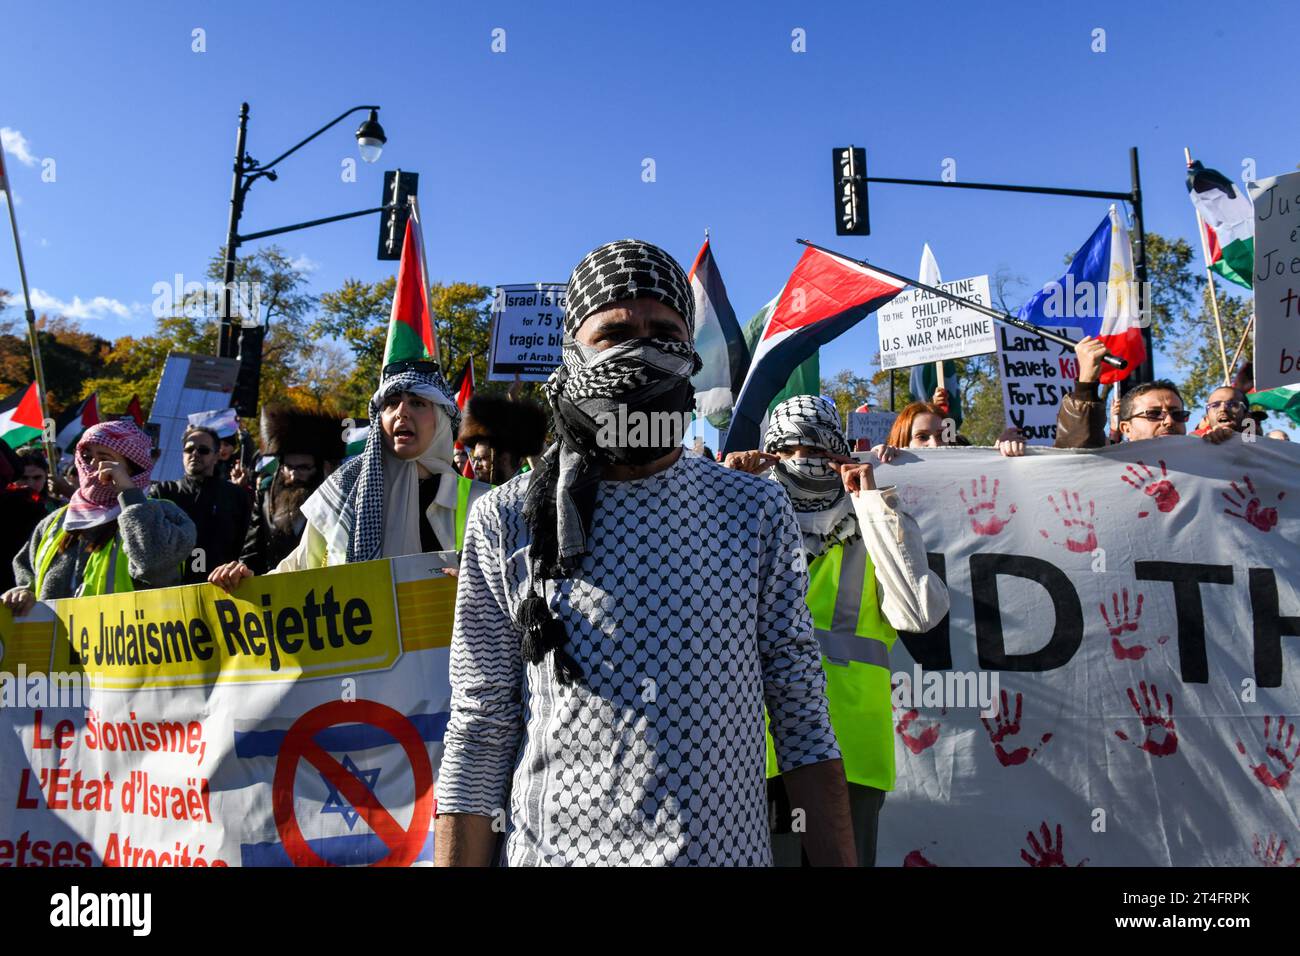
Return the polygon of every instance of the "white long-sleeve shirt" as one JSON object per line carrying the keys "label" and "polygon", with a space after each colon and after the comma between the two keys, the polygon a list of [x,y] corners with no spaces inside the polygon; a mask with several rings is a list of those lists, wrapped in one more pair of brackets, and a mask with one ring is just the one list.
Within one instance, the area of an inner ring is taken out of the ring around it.
{"label": "white long-sleeve shirt", "polygon": [[875,569],[882,615],[897,631],[924,632],[938,624],[949,610],[949,594],[941,578],[929,568],[926,551],[919,527],[913,518],[899,507],[895,487],[890,486],[874,491],[865,490],[850,496],[864,541]]}

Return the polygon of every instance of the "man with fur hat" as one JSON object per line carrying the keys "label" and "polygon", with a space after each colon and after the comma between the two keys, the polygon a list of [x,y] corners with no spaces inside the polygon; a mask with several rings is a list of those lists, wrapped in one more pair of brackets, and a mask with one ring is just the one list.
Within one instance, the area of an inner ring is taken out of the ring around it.
{"label": "man with fur hat", "polygon": [[345,456],[340,419],[327,414],[309,413],[286,406],[269,405],[262,408],[261,423],[262,452],[277,459],[276,471],[270,483],[257,491],[253,513],[240,560],[256,574],[262,574],[277,566],[298,544],[307,523],[301,507]]}
{"label": "man with fur hat", "polygon": [[517,474],[524,458],[540,454],[544,444],[547,427],[547,415],[539,405],[527,400],[513,400],[477,393],[467,403],[459,434],[459,441],[470,455],[475,478],[495,486],[502,484]]}
{"label": "man with fur hat", "polygon": [[804,596],[808,576],[798,560],[800,534],[788,497],[777,484],[682,453],[685,427],[644,430],[646,420],[689,422],[699,358],[693,346],[694,301],[685,273],[666,251],[637,240],[622,240],[592,250],[576,267],[569,281],[561,363],[545,386],[559,440],[533,471],[492,490],[472,512],[461,563],[450,662],[452,700],[437,788],[436,862],[441,865],[487,865],[494,855],[499,819],[506,820],[505,855],[510,865],[770,866],[765,773],[765,713],[769,715],[777,757],[797,806],[806,810],[805,846],[813,863],[855,863],[844,770],[827,713],[824,672]]}

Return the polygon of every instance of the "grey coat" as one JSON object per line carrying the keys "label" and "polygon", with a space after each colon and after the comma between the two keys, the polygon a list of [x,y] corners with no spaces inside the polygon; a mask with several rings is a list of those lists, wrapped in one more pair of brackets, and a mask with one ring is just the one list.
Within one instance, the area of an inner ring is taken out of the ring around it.
{"label": "grey coat", "polygon": [[[189,558],[195,542],[196,533],[194,524],[182,510],[171,502],[147,498],[144,491],[133,488],[118,495],[122,510],[117,519],[117,534],[128,563],[128,571],[137,590],[173,586],[181,582],[183,561]],[[39,600],[57,599],[75,596],[81,586],[89,553],[85,546],[54,555],[43,581]],[[17,586],[34,590],[36,557],[44,532],[61,513],[56,511],[41,521],[34,530],[29,542],[12,560]]]}

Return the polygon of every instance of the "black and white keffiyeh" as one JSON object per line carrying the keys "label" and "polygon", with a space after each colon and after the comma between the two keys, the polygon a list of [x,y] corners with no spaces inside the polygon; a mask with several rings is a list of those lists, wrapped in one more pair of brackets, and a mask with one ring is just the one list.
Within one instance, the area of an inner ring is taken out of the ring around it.
{"label": "black and white keffiyeh", "polygon": [[587,551],[596,495],[605,464],[653,460],[665,454],[663,448],[630,449],[598,442],[603,415],[618,413],[619,408],[685,413],[692,407],[694,391],[690,379],[702,365],[692,343],[663,339],[635,339],[600,351],[583,345],[574,338],[583,321],[596,311],[619,301],[652,298],[681,314],[693,338],[694,302],[686,275],[671,255],[648,243],[629,239],[610,243],[591,251],[573,271],[568,283],[562,361],[544,385],[558,440],[543,456],[542,465],[533,476],[523,511],[531,532],[530,561],[533,568],[530,597],[521,604],[519,625],[524,629],[523,656],[535,664],[553,650],[560,679],[567,684],[578,677],[576,666],[564,651],[565,631],[538,592],[538,579],[571,577]]}
{"label": "black and white keffiyeh", "polygon": [[566,292],[565,334],[571,338],[583,321],[594,312],[615,302],[643,298],[655,299],[670,307],[684,318],[692,337],[694,336],[694,297],[686,274],[672,256],[655,245],[637,239],[624,239],[602,245],[585,256],[571,273]]}
{"label": "black and white keffiyeh", "polygon": [[[771,476],[786,488],[803,535],[803,547],[810,559],[820,556],[836,543],[849,543],[861,535],[851,500],[845,491],[838,471],[831,467],[825,457],[784,459],[774,466]],[[848,455],[849,445],[840,426],[838,412],[834,405],[821,397],[801,395],[783,401],[772,411],[763,446],[770,453],[799,446],[818,449],[829,454]]]}
{"label": "black and white keffiyeh", "polygon": [[[364,451],[331,475],[303,505],[302,512],[325,538],[332,563],[350,563],[419,552],[418,464],[435,473],[455,477],[452,440],[459,426],[460,412],[441,374],[432,369],[403,370],[384,379],[370,401],[369,412],[371,424]],[[417,459],[401,460],[384,448],[380,418],[385,400],[396,392],[414,393],[431,401],[439,408],[438,425],[432,442]]]}

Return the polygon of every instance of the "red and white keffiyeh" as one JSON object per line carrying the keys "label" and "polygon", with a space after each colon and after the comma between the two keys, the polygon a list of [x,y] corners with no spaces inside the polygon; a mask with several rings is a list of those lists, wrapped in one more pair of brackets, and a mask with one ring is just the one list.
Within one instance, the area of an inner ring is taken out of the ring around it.
{"label": "red and white keffiyeh", "polygon": [[64,523],[64,529],[73,530],[92,528],[116,519],[121,510],[116,485],[100,483],[90,461],[88,448],[90,444],[97,444],[111,449],[142,469],[131,478],[136,487],[144,490],[150,486],[153,463],[150,438],[131,421],[108,421],[94,425],[85,431],[77,444],[75,460],[79,478],[79,487],[70,500]]}

